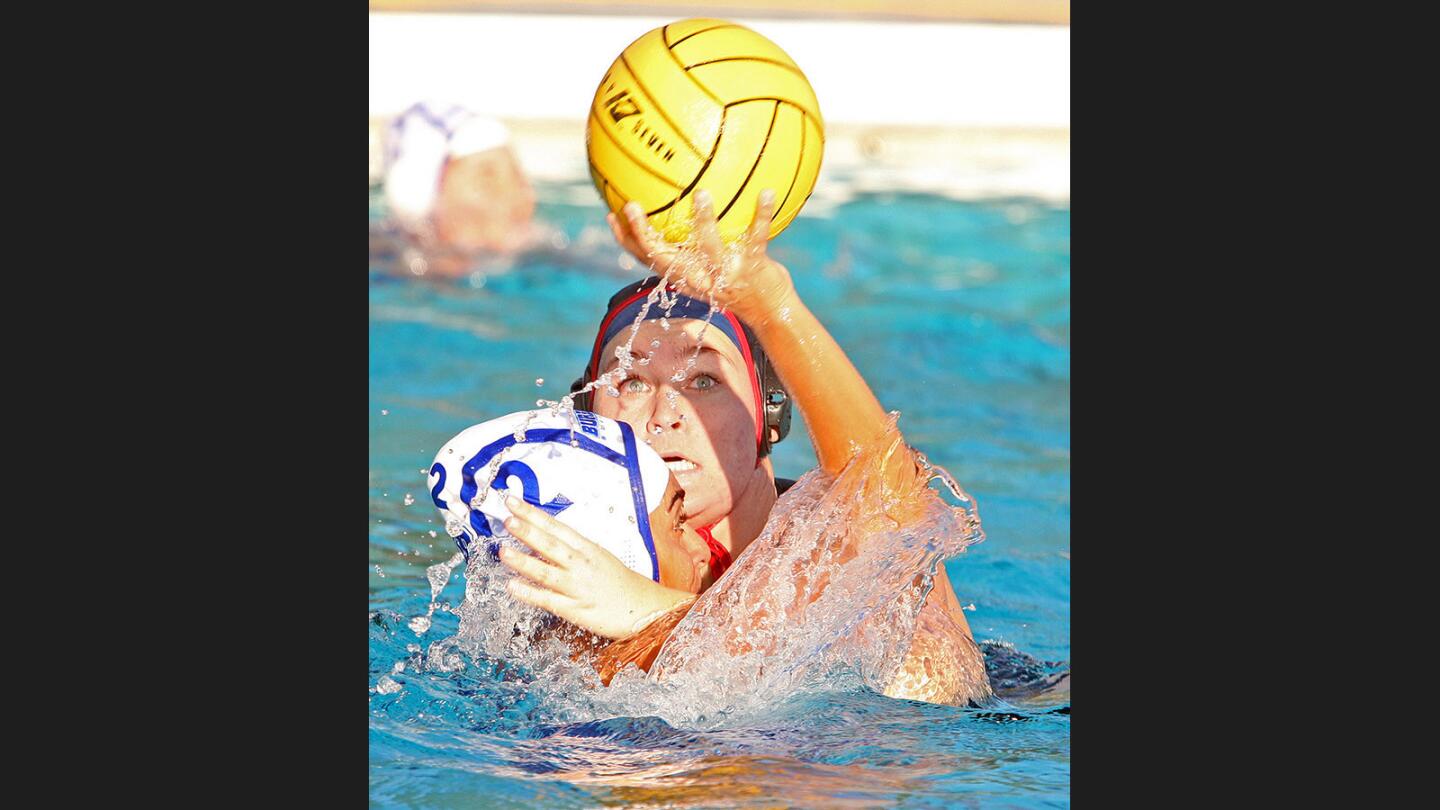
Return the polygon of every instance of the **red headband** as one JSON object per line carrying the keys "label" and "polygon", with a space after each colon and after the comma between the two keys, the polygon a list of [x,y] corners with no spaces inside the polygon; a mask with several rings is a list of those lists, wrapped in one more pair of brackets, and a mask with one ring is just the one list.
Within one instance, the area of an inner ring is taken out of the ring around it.
{"label": "red headband", "polygon": [[[731,312],[721,310],[716,315],[725,319],[724,325],[714,324],[720,331],[735,342],[741,353],[750,379],[755,404],[757,454],[763,452],[764,428],[764,414],[761,387],[747,335],[740,321]],[[602,321],[598,330],[587,371],[587,385],[599,376],[601,352],[613,321],[623,312],[632,309],[638,314],[637,302],[646,297],[655,285],[642,287],[613,306]],[[681,305],[690,310],[697,306],[709,312],[709,306],[690,297],[677,293]],[[646,314],[646,321],[667,317],[663,310],[652,306]],[[687,314],[676,318],[688,318],[694,316]],[[667,291],[675,292],[674,287],[667,287]]]}

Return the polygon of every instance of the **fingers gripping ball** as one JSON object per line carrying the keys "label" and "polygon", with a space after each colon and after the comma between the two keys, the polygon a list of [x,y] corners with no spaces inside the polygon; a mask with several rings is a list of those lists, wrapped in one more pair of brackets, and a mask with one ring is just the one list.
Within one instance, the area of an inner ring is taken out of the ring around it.
{"label": "fingers gripping ball", "polygon": [[429,472],[430,495],[445,521],[446,529],[468,561],[479,552],[485,559],[500,552],[500,538],[508,534],[503,521],[512,514],[503,501],[508,495],[521,498],[562,523],[592,538],[630,570],[658,582],[659,563],[648,519],[667,488],[671,473],[657,452],[636,438],[629,425],[579,410],[571,416],[542,409],[518,412],[467,428],[441,447]]}
{"label": "fingers gripping ball", "polygon": [[682,242],[689,236],[694,193],[702,188],[710,192],[721,238],[730,242],[742,235],[754,216],[759,190],[771,187],[777,195],[770,237],[777,235],[792,221],[813,190],[823,155],[824,129],[815,94],[800,68],[773,42],[747,28],[717,19],[690,19],[654,29],[627,46],[597,87],[587,125],[587,148],[592,178],[609,208],[618,214],[627,200],[639,202],[653,226],[672,242]]}

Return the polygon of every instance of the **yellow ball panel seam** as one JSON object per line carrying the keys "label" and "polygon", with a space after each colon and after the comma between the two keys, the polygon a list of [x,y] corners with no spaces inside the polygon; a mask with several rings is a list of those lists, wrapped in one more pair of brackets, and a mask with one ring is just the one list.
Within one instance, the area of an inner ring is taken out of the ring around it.
{"label": "yellow ball panel seam", "polygon": [[619,59],[630,74],[636,85],[651,103],[656,112],[661,116],[681,140],[697,157],[703,153],[693,144],[685,134],[685,130],[676,125],[665,112],[663,106],[656,101],[627,60],[623,51]]}
{"label": "yellow ball panel seam", "polygon": [[594,128],[601,130],[609,142],[636,167],[644,171],[666,185],[676,189],[680,188],[679,184],[655,171],[648,165],[649,161],[644,158],[636,156],[623,146],[619,140],[607,129],[594,113],[592,108],[591,116],[594,123]]}
{"label": "yellow ball panel seam", "polygon": [[725,28],[737,28],[742,27],[732,23],[728,23],[716,26],[689,33],[672,43],[668,40],[670,24],[663,27],[663,37],[666,43],[666,47],[672,49],[687,40],[695,36],[712,31]]}

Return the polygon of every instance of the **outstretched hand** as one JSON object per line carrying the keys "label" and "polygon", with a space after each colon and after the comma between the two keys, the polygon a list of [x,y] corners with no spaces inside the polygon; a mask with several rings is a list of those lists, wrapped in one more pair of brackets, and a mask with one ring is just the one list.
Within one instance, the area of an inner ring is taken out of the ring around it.
{"label": "outstretched hand", "polygon": [[509,547],[501,547],[500,561],[520,575],[507,583],[511,596],[608,639],[624,639],[636,634],[654,620],[687,601],[693,600],[695,595],[663,586],[627,568],[619,559],[547,513],[511,495],[504,502],[513,515],[503,524],[509,533],[538,554],[538,558]]}
{"label": "outstretched hand", "polygon": [[751,226],[736,246],[727,249],[720,238],[710,194],[702,189],[694,193],[694,215],[690,242],[680,245],[669,242],[650,225],[642,208],[633,201],[625,205],[620,216],[608,213],[607,220],[618,243],[639,260],[663,276],[669,276],[673,284],[692,297],[711,300],[755,326],[781,309],[794,291],[788,271],[768,256],[767,248],[775,207],[775,195],[772,189],[762,189]]}

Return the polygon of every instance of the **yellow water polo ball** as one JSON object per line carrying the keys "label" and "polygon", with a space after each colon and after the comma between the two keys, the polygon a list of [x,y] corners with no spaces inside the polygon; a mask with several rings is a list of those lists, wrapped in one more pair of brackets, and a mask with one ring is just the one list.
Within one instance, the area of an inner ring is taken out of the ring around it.
{"label": "yellow water polo ball", "polygon": [[654,29],[630,44],[610,67],[596,91],[587,123],[587,150],[592,178],[609,208],[617,214],[628,200],[642,205],[654,227],[673,243],[689,237],[694,192],[708,190],[723,240],[734,240],[750,226],[762,188],[776,192],[776,210],[770,234],[774,238],[794,219],[814,188],[823,155],[824,129],[816,97],[800,67],[774,43],[748,28],[719,19],[689,19]]}

